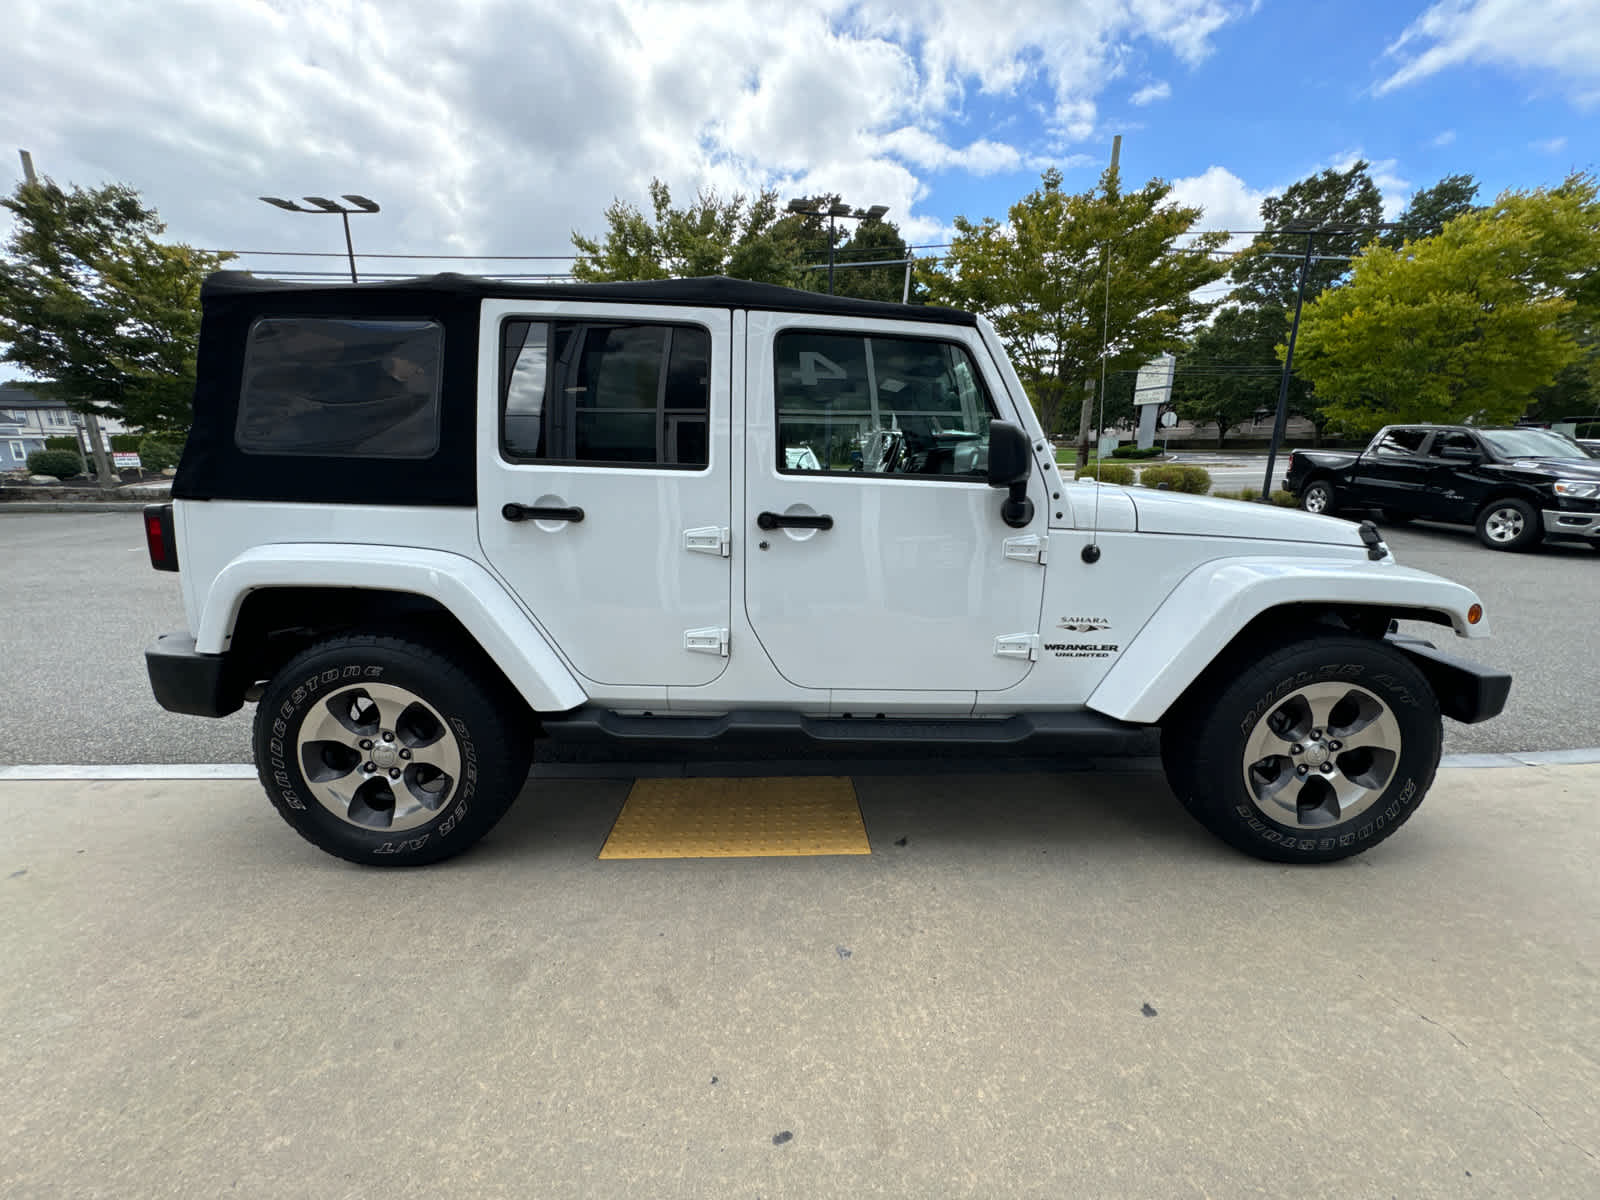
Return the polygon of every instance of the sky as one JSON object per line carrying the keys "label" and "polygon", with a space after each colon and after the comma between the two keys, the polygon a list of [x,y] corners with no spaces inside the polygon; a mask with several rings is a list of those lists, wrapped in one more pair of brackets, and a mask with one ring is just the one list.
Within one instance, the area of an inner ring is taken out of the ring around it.
{"label": "sky", "polygon": [[[946,241],[955,216],[1000,218],[1055,165],[1072,191],[1092,187],[1119,133],[1124,183],[1172,180],[1176,198],[1204,206],[1204,229],[1257,229],[1261,199],[1309,173],[1365,157],[1393,215],[1413,191],[1454,172],[1474,173],[1486,196],[1551,183],[1600,159],[1600,0],[983,0],[653,0],[188,0],[1,0],[8,45],[0,95],[0,189],[13,190],[22,175],[16,148],[31,150],[37,170],[62,184],[128,183],[163,215],[170,238],[208,249],[343,251],[338,219],[279,212],[257,197],[365,194],[383,210],[351,222],[358,253],[570,256],[572,230],[598,235],[613,197],[647,206],[650,178],[663,178],[680,201],[709,186],[725,194],[776,187],[782,199],[833,191],[854,205],[884,204],[914,244]],[[563,271],[567,262],[482,261],[371,260],[370,270]],[[340,260],[248,256],[239,266],[337,271]]]}

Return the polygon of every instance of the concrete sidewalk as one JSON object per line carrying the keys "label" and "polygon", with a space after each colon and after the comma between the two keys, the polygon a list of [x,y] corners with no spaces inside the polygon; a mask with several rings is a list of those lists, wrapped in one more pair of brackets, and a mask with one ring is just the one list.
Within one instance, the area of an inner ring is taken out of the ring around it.
{"label": "concrete sidewalk", "polygon": [[1580,1196],[1600,1193],[1600,764],[1447,770],[1408,828],[1363,857],[1325,869],[1285,869],[1235,855],[1192,824],[1153,775],[1111,773],[857,777],[870,857],[599,862],[596,857],[629,786],[624,780],[539,779],[491,839],[460,860],[420,871],[382,873],[324,857],[283,826],[251,781],[0,782],[0,1011],[3,1015],[0,1195],[33,1196],[1010,1196]]}

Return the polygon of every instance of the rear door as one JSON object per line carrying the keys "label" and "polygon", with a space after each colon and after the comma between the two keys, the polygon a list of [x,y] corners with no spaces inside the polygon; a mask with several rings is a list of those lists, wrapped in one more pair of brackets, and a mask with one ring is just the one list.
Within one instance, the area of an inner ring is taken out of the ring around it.
{"label": "rear door", "polygon": [[570,302],[486,300],[481,318],[478,510],[480,543],[488,560],[532,611],[534,618],[578,673],[597,683],[621,687],[698,686],[718,678],[727,662],[731,572],[729,559],[731,315],[728,310]]}
{"label": "rear door", "polygon": [[989,422],[998,415],[1014,421],[1000,378],[977,331],[880,321],[852,322],[848,329],[821,315],[749,314],[746,414],[745,606],[752,628],[779,672],[793,684],[836,692],[967,692],[1003,689],[1023,680],[1033,665],[1042,597],[1048,505],[1033,482],[1037,511],[1026,527],[1008,527],[1000,516],[1004,493],[986,485]]}
{"label": "rear door", "polygon": [[1421,515],[1426,504],[1424,492],[1428,482],[1430,466],[1420,453],[1430,432],[1426,429],[1396,427],[1383,431],[1357,462],[1352,473],[1352,499],[1358,504],[1374,504],[1402,514]]}

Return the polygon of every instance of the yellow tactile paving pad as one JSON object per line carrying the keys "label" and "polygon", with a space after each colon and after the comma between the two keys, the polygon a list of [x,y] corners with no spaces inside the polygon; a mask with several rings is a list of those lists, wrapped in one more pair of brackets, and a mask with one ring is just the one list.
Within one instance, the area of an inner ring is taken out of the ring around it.
{"label": "yellow tactile paving pad", "polygon": [[642,859],[841,855],[865,855],[871,852],[851,780],[847,777],[637,779],[598,857],[602,859]]}

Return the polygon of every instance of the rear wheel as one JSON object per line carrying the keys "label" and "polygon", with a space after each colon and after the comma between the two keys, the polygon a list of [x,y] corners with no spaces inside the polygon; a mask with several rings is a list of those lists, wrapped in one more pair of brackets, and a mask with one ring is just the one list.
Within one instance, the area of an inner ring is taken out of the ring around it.
{"label": "rear wheel", "polygon": [[1315,480],[1305,486],[1300,496],[1300,505],[1305,511],[1320,514],[1330,514],[1333,510],[1333,492],[1331,486],[1324,480]]}
{"label": "rear wheel", "polygon": [[1163,755],[1170,785],[1192,815],[1225,842],[1259,858],[1290,863],[1328,862],[1362,852],[1392,834],[1416,809],[1434,778],[1443,737],[1439,706],[1424,676],[1399,652],[1382,643],[1341,635],[1297,641],[1244,669],[1200,703],[1179,709],[1163,729]]}
{"label": "rear wheel", "polygon": [[1481,510],[1476,521],[1477,536],[1482,544],[1491,549],[1514,551],[1529,549],[1541,540],[1540,516],[1530,503],[1516,498],[1506,498],[1492,501]]}
{"label": "rear wheel", "polygon": [[487,833],[511,805],[526,779],[531,752],[510,707],[437,649],[402,638],[362,635],[327,639],[296,656],[267,685],[257,709],[254,730],[257,771],[273,805],[295,830],[323,851],[354,862],[388,866],[421,865],[458,854]]}

